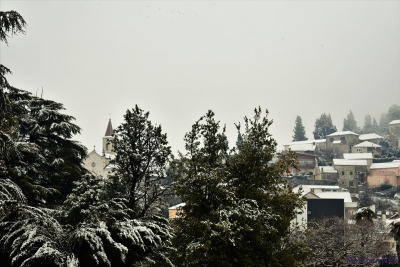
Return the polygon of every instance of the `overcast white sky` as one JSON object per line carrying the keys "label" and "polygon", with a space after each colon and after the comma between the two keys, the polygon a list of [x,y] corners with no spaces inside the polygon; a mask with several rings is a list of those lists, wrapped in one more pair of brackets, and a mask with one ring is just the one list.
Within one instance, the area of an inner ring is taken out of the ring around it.
{"label": "overcast white sky", "polygon": [[315,121],[323,112],[330,113],[339,131],[343,128],[343,121],[350,109],[354,112],[359,126],[363,125],[365,114],[371,114],[379,121],[379,116],[393,104],[400,105],[400,1],[8,1],[0,0],[0,10],[17,10],[29,24],[25,35],[19,35],[9,39],[9,46],[0,44],[0,62],[14,72],[8,79],[13,86],[33,92],[43,87],[43,97],[63,103],[67,113],[76,117],[76,122],[82,129],[82,135],[75,137],[92,151],[94,145],[100,149],[110,113],[114,128],[122,122],[124,112],[138,104],[142,109],[150,111],[150,118],[163,126],[173,151],[183,150],[183,137],[197,119],[211,109],[216,113],[216,118],[226,125],[231,147],[237,136],[233,123],[241,121],[244,115],[252,116],[255,106],[270,110],[270,118],[274,120],[271,132],[280,145],[291,141],[296,115],[302,116],[307,135],[311,140]]}

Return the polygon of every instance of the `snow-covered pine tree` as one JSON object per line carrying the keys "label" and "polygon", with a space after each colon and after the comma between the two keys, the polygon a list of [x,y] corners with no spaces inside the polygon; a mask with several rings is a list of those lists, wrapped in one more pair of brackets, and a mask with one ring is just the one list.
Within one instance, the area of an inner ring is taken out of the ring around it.
{"label": "snow-covered pine tree", "polygon": [[55,266],[60,267],[65,266],[78,267],[76,259],[73,254],[66,250],[65,242],[67,238],[61,225],[45,210],[33,207],[27,205],[27,200],[18,186],[9,179],[0,179],[0,258],[1,266],[8,267],[19,267],[28,266],[32,267],[47,266]]}
{"label": "snow-covered pine tree", "polygon": [[[113,149],[116,154],[116,158],[110,162],[115,165],[114,172],[115,176],[110,178],[113,182],[113,196],[117,198],[123,198],[127,200],[126,206],[133,211],[130,218],[150,225],[154,224],[163,229],[169,229],[168,221],[163,216],[164,214],[160,208],[167,208],[166,203],[162,199],[170,193],[169,185],[164,183],[166,176],[166,169],[172,159],[171,149],[168,145],[167,136],[162,130],[161,125],[154,125],[149,119],[149,112],[145,112],[136,105],[132,110],[127,110],[124,116],[125,122],[114,130]],[[147,259],[154,264],[158,266],[170,266],[170,262],[168,258],[168,253],[171,249],[169,244],[170,240],[169,232],[165,232],[161,239],[163,246],[155,245],[150,254],[147,255]],[[144,262],[143,265],[149,264]]]}
{"label": "snow-covered pine tree", "polygon": [[77,186],[69,196],[64,204],[66,215],[63,222],[70,225],[68,244],[68,249],[72,251],[81,266],[151,266],[155,261],[160,266],[173,266],[168,258],[162,253],[163,249],[170,246],[171,230],[168,224],[167,219],[155,216],[148,216],[144,218],[135,218],[136,214],[129,206],[129,199],[119,196],[122,194],[114,189],[120,187],[120,182],[114,177],[107,179],[86,175],[78,182]]}
{"label": "snow-covered pine tree", "polygon": [[86,148],[79,143],[71,139],[74,134],[80,133],[80,128],[71,122],[74,118],[59,112],[64,109],[62,104],[34,96],[29,92],[11,87],[9,87],[5,93],[10,103],[11,109],[9,119],[6,123],[12,123],[14,131],[12,137],[16,150],[13,157],[3,158],[5,168],[0,177],[9,178],[17,183],[28,198],[29,203],[36,205],[41,204],[60,204],[67,194],[71,192],[73,184],[85,171],[81,164],[87,152]]}
{"label": "snow-covered pine tree", "polygon": [[153,125],[149,118],[149,112],[145,112],[136,105],[132,110],[127,110],[124,116],[125,122],[114,130],[113,148],[117,156],[110,163],[115,165],[115,175],[126,187],[125,197],[129,198],[129,207],[134,210],[137,218],[141,218],[147,215],[156,213],[162,197],[168,192],[169,187],[163,183],[166,177],[166,170],[168,165],[172,159],[171,149],[168,145],[167,136],[164,132],[163,134],[161,125]]}
{"label": "snow-covered pine tree", "polygon": [[290,237],[290,221],[294,218],[295,208],[301,206],[302,202],[296,194],[292,193],[291,188],[281,177],[289,165],[295,166],[295,156],[290,154],[274,165],[268,165],[277,146],[267,130],[271,123],[266,117],[261,118],[261,110],[256,108],[254,120],[245,119],[245,131],[242,133],[238,124],[238,133],[242,140],[239,146],[228,154],[228,146],[224,129],[219,131],[219,123],[214,120],[214,113],[210,111],[192,126],[192,130],[185,137],[187,154],[180,154],[180,159],[174,162],[173,169],[175,183],[173,188],[186,204],[181,215],[172,222],[176,232],[173,242],[175,248],[174,259],[179,266],[296,266],[306,255],[307,250],[302,243],[294,242]]}
{"label": "snow-covered pine tree", "polygon": [[[6,75],[12,73],[10,69],[1,64],[0,65],[0,177],[6,174],[6,165],[5,160],[9,160],[11,158],[17,158],[20,156],[16,147],[15,139],[18,134],[16,128],[15,117],[12,113],[11,103],[6,94],[7,90],[11,87],[7,80]],[[0,41],[8,44],[7,37],[20,33],[24,33],[24,29],[26,26],[26,22],[20,14],[14,11],[7,11],[9,12],[0,11]]]}
{"label": "snow-covered pine tree", "polygon": [[229,148],[227,138],[225,134],[225,126],[221,131],[219,123],[214,119],[214,113],[210,110],[193,125],[191,131],[184,136],[186,153],[179,153],[180,158],[172,163],[172,171],[174,182],[174,190],[184,203],[183,212],[178,218],[174,219],[175,236],[173,240],[173,245],[176,250],[173,255],[174,263],[178,266],[219,266],[219,262],[228,261],[232,255],[226,248],[226,242],[230,242],[229,237],[232,229],[225,227],[230,213],[226,211],[225,207],[230,208],[233,200],[233,194],[228,189],[225,167]]}
{"label": "snow-covered pine tree", "polygon": [[[81,164],[87,152],[85,147],[70,138],[80,132],[80,128],[72,123],[74,117],[60,113],[64,109],[62,104],[35,96],[28,92],[10,86],[5,76],[12,73],[6,66],[0,65],[0,175],[0,179],[8,178],[20,185],[30,204],[38,205],[49,204],[60,204],[67,194],[71,192],[73,181],[80,178],[85,171]],[[7,43],[7,37],[20,33],[24,33],[26,23],[22,16],[14,11],[0,12],[0,41]]]}
{"label": "snow-covered pine tree", "polygon": [[[243,138],[242,145],[232,151],[227,162],[228,183],[235,189],[236,198],[243,202],[254,203],[247,212],[253,216],[245,216],[241,222],[242,230],[235,240],[235,248],[239,252],[235,262],[241,262],[245,266],[298,266],[307,256],[308,250],[303,243],[291,238],[292,230],[290,226],[291,221],[296,217],[296,209],[303,207],[303,200],[296,194],[292,192],[292,186],[281,176],[288,171],[289,166],[297,166],[296,154],[292,153],[287,154],[274,164],[270,163],[276,151],[277,144],[269,131],[272,121],[268,119],[268,110],[263,117],[261,108],[254,109],[255,116],[251,119],[244,117],[244,129],[242,130],[241,125],[237,123],[237,130]],[[243,250],[236,248],[240,246]]]}

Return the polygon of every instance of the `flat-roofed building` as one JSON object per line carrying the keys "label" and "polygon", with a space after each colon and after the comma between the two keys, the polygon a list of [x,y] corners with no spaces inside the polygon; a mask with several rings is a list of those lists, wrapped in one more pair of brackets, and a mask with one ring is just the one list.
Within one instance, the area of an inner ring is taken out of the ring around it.
{"label": "flat-roofed building", "polygon": [[379,187],[383,184],[389,184],[393,186],[395,186],[400,185],[400,161],[392,161],[394,162],[378,163],[373,163],[370,168],[367,179],[369,186],[375,187]]}
{"label": "flat-roofed building", "polygon": [[358,188],[358,186],[361,182],[363,175],[367,173],[367,160],[358,160],[338,159],[333,159],[333,164],[334,168],[338,171],[338,175],[339,185],[345,188]]}

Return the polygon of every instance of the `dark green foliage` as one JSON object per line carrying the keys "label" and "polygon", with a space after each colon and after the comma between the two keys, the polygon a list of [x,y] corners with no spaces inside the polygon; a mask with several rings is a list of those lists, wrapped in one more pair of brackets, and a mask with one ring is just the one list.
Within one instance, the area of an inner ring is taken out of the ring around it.
{"label": "dark green foliage", "polygon": [[323,113],[320,118],[317,118],[315,124],[315,129],[313,133],[314,137],[314,139],[325,139],[326,137],[326,135],[328,135],[337,131],[336,126],[334,126],[332,122],[331,116],[332,115]]}
{"label": "dark green foliage", "polygon": [[148,212],[154,212],[155,207],[160,204],[161,197],[168,192],[168,186],[162,184],[166,177],[166,168],[172,158],[170,146],[168,146],[167,135],[162,132],[161,125],[154,126],[148,118],[150,112],[145,112],[136,105],[134,109],[126,111],[124,116],[125,122],[120,125],[114,132],[113,148],[116,153],[116,158],[110,162],[115,165],[115,174],[126,187],[125,195],[129,200],[129,207],[134,210],[138,218],[142,217]]}
{"label": "dark green foliage", "polygon": [[13,35],[15,35],[19,33],[25,33],[24,29],[25,29],[27,25],[25,20],[24,19],[20,14],[15,11],[0,11],[0,41],[2,41],[8,44],[7,38]]}
{"label": "dark green foliage", "polygon": [[353,112],[350,109],[349,115],[348,113],[347,118],[344,119],[343,130],[344,131],[351,131],[356,133],[360,131],[359,130],[357,126],[357,123],[354,116]]}
{"label": "dark green foliage", "polygon": [[74,117],[59,112],[64,109],[62,104],[34,96],[28,92],[10,87],[5,92],[11,107],[10,113],[1,128],[6,130],[5,135],[12,150],[5,154],[7,157],[2,157],[5,166],[2,173],[0,173],[0,178],[9,178],[14,181],[21,187],[31,204],[60,204],[68,193],[72,190],[73,184],[85,171],[81,164],[87,152],[86,148],[79,143],[71,139],[73,135],[80,133],[80,128],[71,122]]}
{"label": "dark green foliage", "polygon": [[308,140],[305,133],[305,129],[303,125],[302,120],[300,116],[297,116],[295,122],[294,131],[293,129],[294,134],[292,142],[293,141],[303,141]]}
{"label": "dark green foliage", "polygon": [[383,184],[381,184],[380,188],[380,192],[381,191],[387,190],[392,188],[392,185],[387,183]]}
{"label": "dark green foliage", "polygon": [[400,159],[400,150],[398,147],[392,146],[391,142],[387,139],[382,139],[384,140],[380,140],[379,145],[383,146],[382,147],[382,155],[381,160],[382,158],[383,162],[389,162],[384,160],[387,159],[390,161],[394,160],[395,159]]}
{"label": "dark green foliage", "polygon": [[172,167],[175,181],[174,189],[185,204],[182,216],[174,220],[175,236],[173,243],[176,249],[174,256],[175,263],[179,266],[298,266],[307,254],[307,249],[300,243],[290,238],[291,234],[289,226],[295,215],[295,208],[299,208],[303,202],[296,194],[292,193],[291,187],[281,176],[290,166],[296,166],[296,156],[291,153],[273,165],[269,164],[277,147],[268,130],[272,122],[262,115],[261,109],[256,109],[254,119],[245,118],[244,131],[238,123],[238,134],[241,138],[240,145],[229,152],[225,131],[214,118],[214,113],[210,111],[192,126],[192,130],[185,135],[186,154],[180,154],[180,159],[175,161]]}
{"label": "dark green foliage", "polygon": [[129,202],[127,198],[120,197],[121,192],[114,189],[120,188],[120,182],[116,177],[106,180],[89,175],[85,175],[80,182],[77,182],[77,186],[69,196],[64,204],[65,214],[62,219],[66,225],[70,225],[68,247],[74,254],[82,266],[132,266],[141,262],[151,264],[152,260],[158,260],[166,266],[171,266],[170,262],[163,251],[169,249],[170,230],[167,219],[155,215],[151,215],[138,219],[134,210],[129,208]]}
{"label": "dark green foliage", "polygon": [[[81,164],[83,159],[86,155],[86,148],[71,139],[73,135],[80,133],[80,128],[71,122],[74,118],[59,112],[64,109],[62,104],[34,96],[30,93],[10,86],[5,76],[12,72],[1,64],[0,69],[0,173],[0,179],[8,178],[20,185],[30,204],[43,205],[60,204],[68,193],[72,191],[72,183],[79,178],[85,172]],[[27,22],[16,11],[0,12],[0,40],[7,43],[7,37],[23,32]]]}

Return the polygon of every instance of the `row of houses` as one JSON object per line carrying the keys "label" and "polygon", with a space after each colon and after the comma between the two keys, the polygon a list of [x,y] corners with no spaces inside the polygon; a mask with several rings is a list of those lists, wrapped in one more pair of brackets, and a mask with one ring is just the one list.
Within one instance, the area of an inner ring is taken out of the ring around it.
{"label": "row of houses", "polygon": [[[295,175],[299,173],[303,173],[311,176],[314,180],[325,181],[332,183],[336,183],[340,186],[346,188],[356,188],[366,183],[370,186],[377,187],[383,184],[390,184],[394,186],[400,185],[400,161],[396,161],[385,163],[373,163],[373,160],[382,156],[382,147],[378,143],[384,138],[374,133],[359,135],[350,131],[342,131],[327,135],[326,139],[292,142],[284,146],[284,152],[290,150],[297,153],[298,164],[297,168],[291,167],[289,171],[291,175]],[[400,146],[400,120],[395,120],[389,123],[389,138],[393,141],[392,145]],[[334,159],[326,166],[318,166],[318,156],[324,153],[330,153]]]}

